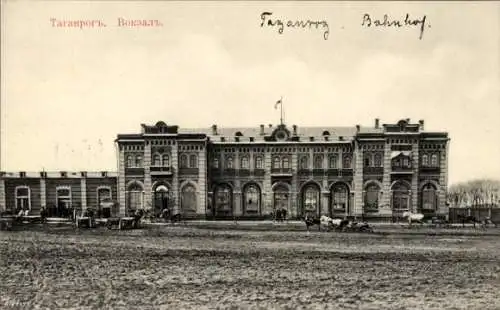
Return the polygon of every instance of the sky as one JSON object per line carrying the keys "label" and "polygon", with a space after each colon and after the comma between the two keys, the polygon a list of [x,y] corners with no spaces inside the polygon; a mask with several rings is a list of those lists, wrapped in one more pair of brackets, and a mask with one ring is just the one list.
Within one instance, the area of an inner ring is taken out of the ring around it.
{"label": "sky", "polygon": [[[181,127],[257,127],[261,124],[277,124],[280,116],[273,104],[282,96],[286,123],[301,126],[372,126],[376,117],[383,123],[392,123],[408,118],[415,122],[424,118],[427,131],[448,131],[450,136],[449,181],[453,183],[479,178],[500,178],[500,19],[500,2],[308,2],[234,2],[106,1],[102,2],[22,1],[2,0],[1,24],[1,171],[116,170],[116,150],[113,142],[117,134],[139,132],[141,123],[153,124],[160,120]],[[323,39],[324,29],[297,29],[286,27],[281,35],[276,27],[261,25],[261,12],[273,12],[272,19],[326,21],[329,29],[328,40]],[[364,13],[375,19],[404,20],[406,13],[414,20],[426,16],[423,38],[419,39],[420,27],[367,27],[362,25]],[[51,18],[59,20],[101,20],[108,27],[84,28],[53,27]],[[118,18],[130,20],[159,20],[162,27],[118,27]]]}

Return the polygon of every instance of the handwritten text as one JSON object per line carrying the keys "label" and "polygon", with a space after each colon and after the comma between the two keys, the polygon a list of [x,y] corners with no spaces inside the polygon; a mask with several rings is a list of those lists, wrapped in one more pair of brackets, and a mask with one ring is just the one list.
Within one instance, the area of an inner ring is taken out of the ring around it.
{"label": "handwritten text", "polygon": [[296,21],[289,20],[285,22],[279,19],[274,20],[269,17],[274,13],[270,12],[263,12],[260,17],[262,21],[261,24],[261,28],[265,25],[269,27],[277,27],[279,35],[283,33],[285,26],[288,28],[301,28],[306,29],[304,28],[314,29],[313,26],[317,29],[324,29],[323,36],[324,40],[327,40],[329,35],[329,27],[328,23],[324,20],[320,21],[304,20],[294,20]]}
{"label": "handwritten text", "polygon": [[404,27],[420,26],[420,34],[419,39],[422,39],[424,32],[426,24],[426,15],[419,19],[411,19],[409,14],[406,14],[404,20],[390,20],[387,14],[384,15],[382,20],[378,19],[374,19],[368,14],[364,14],[363,17],[362,26],[367,27],[395,27],[399,28]]}

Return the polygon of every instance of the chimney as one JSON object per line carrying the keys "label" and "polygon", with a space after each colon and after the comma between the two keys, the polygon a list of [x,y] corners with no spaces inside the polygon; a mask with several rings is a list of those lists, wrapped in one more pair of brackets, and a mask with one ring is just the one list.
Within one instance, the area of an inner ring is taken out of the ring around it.
{"label": "chimney", "polygon": [[375,129],[379,129],[379,124],[380,126],[379,122],[379,118],[376,118],[375,121]]}
{"label": "chimney", "polygon": [[292,128],[293,126],[293,135],[296,136],[297,134],[297,125],[293,125]]}
{"label": "chimney", "polygon": [[360,131],[360,125],[356,125],[356,132],[359,133]]}
{"label": "chimney", "polygon": [[273,125],[271,124],[267,125],[270,127],[268,128],[272,128]]}
{"label": "chimney", "polygon": [[260,126],[260,135],[264,135],[265,134],[264,131],[264,126],[262,123]]}
{"label": "chimney", "polygon": [[421,131],[424,131],[424,120],[419,120],[419,126]]}
{"label": "chimney", "polygon": [[217,125],[213,124],[215,125],[212,125],[212,135],[217,135],[218,134],[217,131]]}

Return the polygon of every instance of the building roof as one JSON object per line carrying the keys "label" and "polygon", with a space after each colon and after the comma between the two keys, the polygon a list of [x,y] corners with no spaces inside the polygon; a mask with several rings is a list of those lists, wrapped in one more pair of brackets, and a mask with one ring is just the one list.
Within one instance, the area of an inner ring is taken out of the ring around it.
{"label": "building roof", "polygon": [[[264,135],[261,135],[261,127],[217,127],[217,134],[214,133],[212,128],[179,128],[179,133],[204,133],[213,141],[220,141],[223,136],[226,142],[234,142],[237,133],[241,133],[239,140],[240,142],[249,141],[250,137],[254,137],[254,141],[264,141],[264,136],[270,136],[277,128],[277,126],[264,125]],[[329,137],[329,141],[338,141],[340,136],[341,137],[346,140],[350,140],[356,135],[357,131],[355,126],[334,127],[322,126],[312,126],[306,127],[296,126],[297,135],[302,142],[314,136],[314,141],[319,141],[324,140],[324,133],[328,133]],[[382,133],[384,129],[377,129],[369,127],[360,127],[360,132],[365,133]],[[293,135],[293,127],[286,127]]]}
{"label": "building roof", "polygon": [[[379,119],[376,119],[374,126],[362,126],[358,125],[352,126],[335,127],[323,126],[301,126],[280,124],[276,125],[260,125],[253,127],[220,127],[216,125],[206,128],[185,128],[175,125],[168,125],[161,120],[154,125],[141,124],[142,129],[142,133],[134,134],[119,134],[117,139],[132,140],[142,140],[144,136],[171,135],[178,138],[203,140],[207,137],[214,142],[263,142],[265,141],[274,142],[279,140],[285,142],[293,141],[308,142],[314,143],[324,141],[332,142],[339,141],[352,141],[356,136],[365,138],[380,138],[386,134],[392,135],[407,134],[425,134],[424,127],[424,121],[420,120],[418,124],[410,123],[410,119],[405,119],[401,120],[396,124],[380,124]],[[447,133],[434,133],[426,136],[446,137]],[[286,135],[290,138],[286,140]],[[286,133],[279,133],[282,131]]]}

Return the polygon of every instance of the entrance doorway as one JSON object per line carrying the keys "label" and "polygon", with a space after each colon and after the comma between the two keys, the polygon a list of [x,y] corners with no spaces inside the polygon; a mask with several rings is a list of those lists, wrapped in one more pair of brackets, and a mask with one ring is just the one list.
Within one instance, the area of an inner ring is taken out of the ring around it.
{"label": "entrance doorway", "polygon": [[154,198],[153,196],[154,204],[154,213],[156,217],[159,217],[164,209],[169,208],[169,196],[170,196],[168,188],[164,185],[160,185],[158,186],[157,186],[154,192]]}

